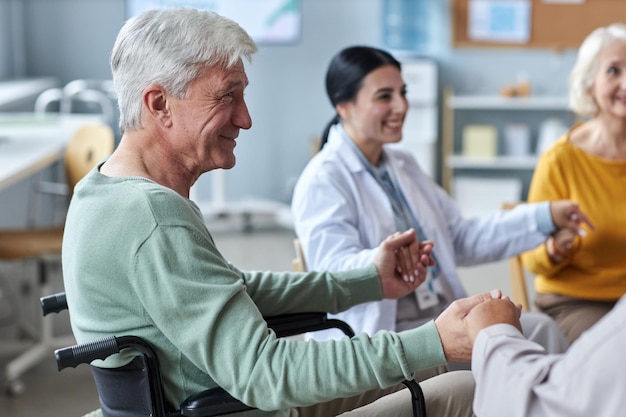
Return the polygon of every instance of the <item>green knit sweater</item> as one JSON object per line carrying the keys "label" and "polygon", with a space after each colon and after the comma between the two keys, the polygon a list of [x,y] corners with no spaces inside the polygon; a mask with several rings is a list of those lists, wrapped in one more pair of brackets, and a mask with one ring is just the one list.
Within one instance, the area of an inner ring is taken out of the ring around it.
{"label": "green knit sweater", "polygon": [[[401,333],[381,332],[371,338],[364,334],[338,341],[322,342],[279,339],[268,328],[262,316],[309,311],[339,312],[359,303],[381,299],[382,291],[375,266],[342,273],[249,272],[240,270],[227,262],[216,247],[197,206],[173,191],[146,179],[137,177],[106,177],[94,169],[76,187],[67,218],[63,248],[63,272],[73,332],[79,343],[110,335],[135,335],[147,339],[156,347],[163,373],[166,397],[176,405],[193,393],[218,385],[245,403],[259,409],[245,415],[286,416],[289,409],[353,395],[377,387],[387,387],[412,377],[414,371],[446,363],[437,330],[432,322],[420,328]],[[121,367],[132,359],[134,352],[123,352],[95,365],[106,367]]]}

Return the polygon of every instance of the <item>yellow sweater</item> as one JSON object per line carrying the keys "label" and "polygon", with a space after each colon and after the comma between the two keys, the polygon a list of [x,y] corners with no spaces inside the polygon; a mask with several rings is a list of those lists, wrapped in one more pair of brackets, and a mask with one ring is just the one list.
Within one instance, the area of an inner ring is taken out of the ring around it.
{"label": "yellow sweater", "polygon": [[552,264],[548,257],[545,244],[522,255],[522,259],[525,267],[537,276],[535,283],[536,291],[543,293],[554,293],[588,300],[616,300],[626,293],[626,161],[612,161],[588,154],[569,142],[568,133],[540,157],[532,179],[528,198],[529,202],[568,199],[579,202],[581,210],[586,213],[596,228],[594,232],[587,228],[588,236],[578,237],[574,249],[568,259],[556,265]]}

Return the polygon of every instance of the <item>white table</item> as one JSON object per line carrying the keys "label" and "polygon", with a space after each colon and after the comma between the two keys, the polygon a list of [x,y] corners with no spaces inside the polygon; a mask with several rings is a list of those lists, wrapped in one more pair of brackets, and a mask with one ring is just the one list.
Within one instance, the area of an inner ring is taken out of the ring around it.
{"label": "white table", "polygon": [[[33,174],[62,159],[65,147],[79,127],[88,123],[101,122],[102,118],[98,115],[51,115],[37,116],[33,114],[13,113],[0,113],[0,192]],[[24,314],[20,311],[15,320],[18,326],[35,335],[42,335],[42,343],[3,340],[0,344],[0,356],[21,352],[18,356],[10,360],[4,369],[6,388],[15,393],[19,393],[21,388],[19,377],[41,358],[46,358],[54,348],[76,343],[71,336],[54,341],[55,347],[50,344],[50,319],[43,321],[39,330],[32,330],[33,326],[24,320]],[[7,191],[0,199],[0,211],[4,207],[3,203],[9,199],[11,191]],[[42,294],[50,294],[44,284],[41,288]],[[36,314],[43,319],[39,310]]]}
{"label": "white table", "polygon": [[75,132],[80,126],[88,123],[99,122],[103,119],[99,116],[70,114],[72,115],[54,115],[36,116],[31,114],[15,113],[2,113],[0,117],[0,191],[35,173],[59,160],[63,157],[64,148]]}
{"label": "white table", "polygon": [[47,89],[57,87],[59,82],[54,78],[50,77],[44,77],[42,78],[38,78],[22,79],[6,81],[0,81],[0,111],[11,111],[17,106],[21,105],[24,101],[33,100],[41,93]]}

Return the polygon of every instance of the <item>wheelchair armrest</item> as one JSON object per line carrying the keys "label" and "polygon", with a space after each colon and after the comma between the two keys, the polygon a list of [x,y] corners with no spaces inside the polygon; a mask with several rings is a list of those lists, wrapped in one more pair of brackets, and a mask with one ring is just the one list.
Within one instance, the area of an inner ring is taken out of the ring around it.
{"label": "wheelchair armrest", "polygon": [[[354,332],[348,324],[340,320],[327,318],[327,313],[319,312],[311,312],[309,313],[294,313],[275,316],[265,317],[269,327],[273,329],[278,337],[285,337],[297,335],[305,333],[334,328],[341,330],[346,335],[350,337],[354,337]],[[44,316],[50,313],[58,313],[68,308],[65,291],[52,295],[41,297],[40,301]]]}
{"label": "wheelchair armrest", "polygon": [[352,328],[346,323],[340,320],[328,319],[327,313],[312,312],[314,313],[301,313],[285,314],[276,316],[264,317],[269,327],[274,330],[278,337],[285,337],[297,335],[309,332],[334,328],[341,330],[345,334],[350,337],[355,336]]}
{"label": "wheelchair armrest", "polygon": [[414,380],[406,380],[402,383],[407,387],[411,394],[412,400],[412,409],[414,417],[426,417],[425,398],[422,390],[419,384]]}
{"label": "wheelchair armrest", "polygon": [[189,396],[180,406],[180,414],[184,417],[210,417],[230,414],[254,409],[234,398],[221,388],[217,387]]}

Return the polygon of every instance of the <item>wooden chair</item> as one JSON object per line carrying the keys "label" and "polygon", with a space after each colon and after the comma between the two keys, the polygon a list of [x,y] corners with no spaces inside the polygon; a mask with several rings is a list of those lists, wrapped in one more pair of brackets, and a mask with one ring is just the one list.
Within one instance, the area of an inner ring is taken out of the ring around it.
{"label": "wooden chair", "polygon": [[[403,381],[403,384],[407,387],[411,394],[412,398],[412,409],[414,417],[426,417],[425,400],[421,388],[417,382],[413,379]],[[303,250],[300,241],[296,238],[293,242],[296,256],[292,261],[292,267],[295,272],[306,272],[307,268]],[[340,323],[344,323],[335,319],[326,319],[329,321],[337,321]]]}
{"label": "wooden chair", "polygon": [[300,243],[299,239],[295,238],[293,242],[296,256],[292,261],[292,265],[293,271],[298,272],[306,272],[307,270],[306,264],[303,251]]}
{"label": "wooden chair", "polygon": [[[27,260],[36,260],[38,268],[38,283],[42,294],[49,294],[47,270],[48,265],[51,261],[58,262],[61,251],[64,226],[11,230],[0,230],[0,260],[4,261]],[[70,197],[77,182],[103,158],[111,154],[114,147],[114,132],[108,125],[102,124],[84,125],[78,129],[66,147],[64,158],[67,196]],[[24,389],[23,385],[19,379],[21,375],[47,357],[55,347],[68,345],[68,338],[54,338],[52,334],[52,324],[49,320],[45,320],[41,316],[41,328],[34,331],[24,323],[19,323],[36,341],[29,348],[7,363],[5,370],[6,392],[11,395],[19,395]]]}
{"label": "wooden chair", "polygon": [[[514,302],[522,305],[523,311],[530,311],[530,304],[526,282],[525,273],[520,254],[509,258],[508,260],[510,273],[511,295]],[[516,203],[502,203],[502,210],[511,210],[522,202],[518,202]]]}

